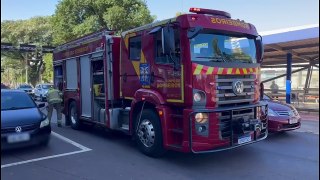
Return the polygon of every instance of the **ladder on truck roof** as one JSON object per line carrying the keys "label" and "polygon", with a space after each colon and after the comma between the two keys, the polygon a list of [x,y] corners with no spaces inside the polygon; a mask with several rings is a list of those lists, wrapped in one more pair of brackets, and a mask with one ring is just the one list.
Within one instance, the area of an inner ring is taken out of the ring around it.
{"label": "ladder on truck roof", "polygon": [[109,35],[113,35],[114,33],[114,31],[112,31],[104,29],[97,32],[92,33],[78,38],[69,42],[66,43],[59,46],[54,49],[53,53],[55,53],[66,50],[71,48],[76,47],[87,42],[89,42],[93,40],[94,39],[98,39],[102,37],[102,36]]}

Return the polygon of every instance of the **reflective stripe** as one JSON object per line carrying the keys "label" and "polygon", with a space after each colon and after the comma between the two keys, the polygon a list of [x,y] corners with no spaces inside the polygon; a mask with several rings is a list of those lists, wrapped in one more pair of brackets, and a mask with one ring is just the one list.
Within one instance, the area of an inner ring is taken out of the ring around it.
{"label": "reflective stripe", "polygon": [[47,97],[49,105],[50,104],[61,103],[62,101],[60,94],[60,91],[55,89],[50,89],[48,92]]}

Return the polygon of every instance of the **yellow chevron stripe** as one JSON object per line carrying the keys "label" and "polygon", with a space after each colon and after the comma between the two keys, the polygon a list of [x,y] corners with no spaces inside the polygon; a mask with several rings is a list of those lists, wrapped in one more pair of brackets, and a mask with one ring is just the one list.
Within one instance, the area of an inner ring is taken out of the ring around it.
{"label": "yellow chevron stripe", "polygon": [[135,34],[137,33],[129,33],[131,34],[127,34],[124,39],[126,48],[128,51],[129,46],[128,48],[129,44],[129,38],[137,35]]}
{"label": "yellow chevron stripe", "polygon": [[139,78],[140,80],[140,62],[138,61],[131,61],[133,65],[134,69],[137,74],[137,75]]}
{"label": "yellow chevron stripe", "polygon": [[247,74],[247,72],[246,68],[243,68],[244,75],[245,74]]}
{"label": "yellow chevron stripe", "polygon": [[217,75],[218,74],[222,74],[224,68],[220,68],[219,67]]}
{"label": "yellow chevron stripe", "polygon": [[194,75],[199,75],[203,67],[203,65],[197,65],[197,66],[194,72]]}
{"label": "yellow chevron stripe", "polygon": [[146,61],[143,51],[141,49],[141,63],[146,63]]}
{"label": "yellow chevron stripe", "polygon": [[213,67],[209,67],[206,73],[208,76],[208,74],[212,74],[213,70]]}
{"label": "yellow chevron stripe", "polygon": [[240,71],[238,67],[236,70],[236,74],[240,74]]}
{"label": "yellow chevron stripe", "polygon": [[227,74],[232,74],[232,72],[233,68],[228,68]]}

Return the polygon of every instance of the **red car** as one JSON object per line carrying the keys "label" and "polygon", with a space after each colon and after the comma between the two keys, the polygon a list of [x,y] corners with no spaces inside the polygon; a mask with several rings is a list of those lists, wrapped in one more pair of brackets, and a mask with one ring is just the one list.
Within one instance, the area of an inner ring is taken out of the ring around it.
{"label": "red car", "polygon": [[297,110],[291,105],[279,102],[280,101],[274,101],[268,96],[264,94],[263,99],[263,101],[267,102],[268,106],[268,130],[271,132],[277,132],[288,131],[297,129],[301,127],[301,118]]}

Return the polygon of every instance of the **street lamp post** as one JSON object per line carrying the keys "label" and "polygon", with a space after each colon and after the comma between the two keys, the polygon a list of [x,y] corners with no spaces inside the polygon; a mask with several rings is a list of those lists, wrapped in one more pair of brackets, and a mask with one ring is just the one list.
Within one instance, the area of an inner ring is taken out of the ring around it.
{"label": "street lamp post", "polygon": [[25,68],[26,78],[25,83],[28,84],[28,66],[26,64]]}

